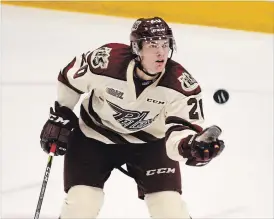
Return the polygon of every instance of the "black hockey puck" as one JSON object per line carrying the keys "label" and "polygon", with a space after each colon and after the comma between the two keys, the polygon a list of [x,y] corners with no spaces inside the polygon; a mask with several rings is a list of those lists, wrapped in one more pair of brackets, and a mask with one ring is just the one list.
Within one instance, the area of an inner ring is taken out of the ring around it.
{"label": "black hockey puck", "polygon": [[222,104],[226,103],[229,99],[229,94],[226,90],[222,89],[217,90],[214,94],[213,97],[213,99],[214,99],[216,103],[221,104]]}

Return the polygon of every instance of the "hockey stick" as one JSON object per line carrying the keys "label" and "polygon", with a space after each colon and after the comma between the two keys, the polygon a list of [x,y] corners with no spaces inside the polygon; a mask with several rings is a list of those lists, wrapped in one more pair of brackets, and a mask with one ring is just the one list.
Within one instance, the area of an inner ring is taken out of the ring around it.
{"label": "hockey stick", "polygon": [[56,150],[56,145],[54,142],[51,146],[49,155],[48,160],[47,166],[45,172],[41,189],[40,193],[39,198],[36,209],[34,219],[38,219],[40,214],[41,208],[43,201],[46,188],[49,177],[50,172],[53,158]]}

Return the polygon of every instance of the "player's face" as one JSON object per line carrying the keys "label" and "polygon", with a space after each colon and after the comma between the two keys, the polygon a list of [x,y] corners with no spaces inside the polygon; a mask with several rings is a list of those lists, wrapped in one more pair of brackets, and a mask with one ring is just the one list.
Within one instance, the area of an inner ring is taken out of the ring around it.
{"label": "player's face", "polygon": [[162,71],[165,67],[168,58],[169,50],[169,40],[156,40],[152,41],[147,41],[143,42],[143,46],[141,52],[141,57],[142,61],[141,62],[144,69],[150,73],[157,73]]}

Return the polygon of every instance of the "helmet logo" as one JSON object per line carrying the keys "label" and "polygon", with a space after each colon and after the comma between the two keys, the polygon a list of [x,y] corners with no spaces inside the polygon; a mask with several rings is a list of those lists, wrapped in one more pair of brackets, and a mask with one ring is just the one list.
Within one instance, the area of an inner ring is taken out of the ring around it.
{"label": "helmet logo", "polygon": [[132,31],[136,31],[137,30],[139,25],[140,25],[142,21],[138,21],[138,19],[133,25],[132,29],[130,30]]}
{"label": "helmet logo", "polygon": [[152,28],[151,31],[153,33],[158,32],[162,32],[166,30],[165,28]]}
{"label": "helmet logo", "polygon": [[153,19],[149,22],[151,22],[151,24],[157,23],[161,23],[162,22],[161,19]]}

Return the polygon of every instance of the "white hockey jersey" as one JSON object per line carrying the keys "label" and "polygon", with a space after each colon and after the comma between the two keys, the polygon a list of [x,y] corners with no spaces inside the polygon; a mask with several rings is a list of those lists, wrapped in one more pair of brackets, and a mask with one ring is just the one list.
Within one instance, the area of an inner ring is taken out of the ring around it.
{"label": "white hockey jersey", "polygon": [[84,134],[88,137],[110,144],[143,143],[154,141],[165,137],[166,141],[167,154],[171,159],[179,161],[184,159],[180,154],[178,147],[180,141],[189,135],[202,131],[201,125],[204,119],[200,87],[196,81],[181,65],[170,59],[160,77],[150,85],[137,97],[133,77],[133,72],[135,64],[135,60],[128,45],[115,43],[111,43],[76,57],[61,71],[58,77],[58,96],[57,101],[62,105],[73,109],[79,100],[82,93],[90,93],[81,103],[79,125]]}

